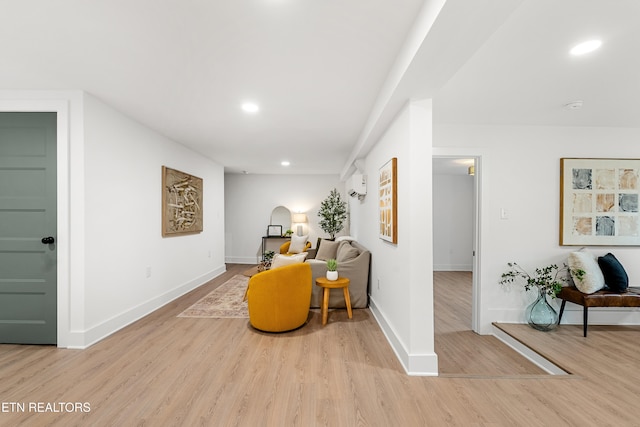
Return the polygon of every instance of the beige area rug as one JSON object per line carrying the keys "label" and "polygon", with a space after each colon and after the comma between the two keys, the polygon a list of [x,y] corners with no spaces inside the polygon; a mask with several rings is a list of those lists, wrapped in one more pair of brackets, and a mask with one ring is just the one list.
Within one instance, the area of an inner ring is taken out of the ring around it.
{"label": "beige area rug", "polygon": [[211,318],[248,318],[248,309],[247,302],[243,301],[249,278],[243,275],[236,275],[231,278],[187,309],[177,316],[180,317]]}

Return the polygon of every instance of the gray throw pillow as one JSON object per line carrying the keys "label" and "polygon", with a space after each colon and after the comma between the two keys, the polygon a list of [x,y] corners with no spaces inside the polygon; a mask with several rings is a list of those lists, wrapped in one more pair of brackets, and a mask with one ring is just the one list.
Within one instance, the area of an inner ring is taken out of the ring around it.
{"label": "gray throw pillow", "polygon": [[321,260],[336,259],[337,255],[337,250],[340,242],[338,242],[322,239],[319,248],[317,249],[317,253],[315,258]]}
{"label": "gray throw pillow", "polygon": [[336,259],[339,266],[341,262],[345,262],[354,259],[359,255],[359,251],[355,248],[347,241],[342,241],[338,247]]}

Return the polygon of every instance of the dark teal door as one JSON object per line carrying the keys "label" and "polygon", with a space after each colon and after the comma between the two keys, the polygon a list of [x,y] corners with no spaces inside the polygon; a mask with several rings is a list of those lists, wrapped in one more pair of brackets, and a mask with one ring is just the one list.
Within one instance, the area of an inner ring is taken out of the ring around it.
{"label": "dark teal door", "polygon": [[57,344],[57,307],[56,206],[56,113],[0,113],[0,343]]}

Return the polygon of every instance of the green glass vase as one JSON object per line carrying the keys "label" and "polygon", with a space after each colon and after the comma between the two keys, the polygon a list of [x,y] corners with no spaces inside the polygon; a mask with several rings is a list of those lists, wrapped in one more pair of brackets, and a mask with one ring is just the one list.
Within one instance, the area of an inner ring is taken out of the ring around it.
{"label": "green glass vase", "polygon": [[548,302],[546,298],[547,294],[545,288],[538,288],[539,295],[535,301],[527,307],[525,314],[528,324],[535,329],[542,331],[549,331],[554,329],[558,323],[558,315],[556,311]]}

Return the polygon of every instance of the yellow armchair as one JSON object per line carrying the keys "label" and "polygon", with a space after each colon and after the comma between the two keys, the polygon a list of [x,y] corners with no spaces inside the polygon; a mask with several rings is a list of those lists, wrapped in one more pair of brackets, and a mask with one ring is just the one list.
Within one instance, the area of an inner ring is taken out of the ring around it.
{"label": "yellow armchair", "polygon": [[261,272],[253,276],[249,281],[247,293],[249,317],[251,325],[258,330],[270,332],[281,332],[293,330],[303,325],[307,320],[309,312],[312,288],[312,275],[311,266],[307,263],[298,263]]}
{"label": "yellow armchair", "polygon": [[[280,252],[280,254],[289,254],[289,250],[291,243],[292,242],[288,241],[281,245],[279,250]],[[306,245],[305,246],[304,251],[306,251],[311,248],[311,242],[307,241]]]}

